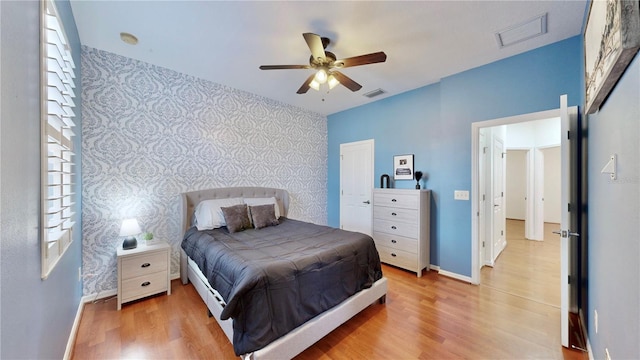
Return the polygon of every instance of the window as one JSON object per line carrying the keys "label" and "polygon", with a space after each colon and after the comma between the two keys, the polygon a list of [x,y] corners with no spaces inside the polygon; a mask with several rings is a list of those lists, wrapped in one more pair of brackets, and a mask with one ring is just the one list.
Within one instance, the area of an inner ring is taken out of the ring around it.
{"label": "window", "polygon": [[74,197],[73,188],[74,176],[73,129],[75,125],[73,121],[74,115],[74,70],[75,66],[71,54],[71,49],[53,1],[42,1],[41,65],[42,71],[41,80],[42,166],[42,207],[41,226],[42,278],[46,279],[59,260],[71,244],[74,227]]}

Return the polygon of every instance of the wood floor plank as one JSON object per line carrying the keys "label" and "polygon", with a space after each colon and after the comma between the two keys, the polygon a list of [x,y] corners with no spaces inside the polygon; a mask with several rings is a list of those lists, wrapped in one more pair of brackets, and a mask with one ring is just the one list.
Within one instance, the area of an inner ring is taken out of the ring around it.
{"label": "wood floor plank", "polygon": [[[383,265],[383,271],[388,280],[388,293],[386,305],[373,304],[299,355],[296,359],[478,359],[588,359],[587,355],[578,351],[563,349],[560,344],[559,273],[559,241],[532,242],[517,234],[524,231],[522,224],[510,223],[507,229],[508,245],[494,267],[481,270],[482,285],[478,286],[429,272],[420,278],[407,271]],[[125,358],[150,359],[236,359],[232,346],[213,318],[207,317],[206,308],[191,284],[184,286],[175,279],[172,283],[172,295],[158,295],[123,305],[122,311],[116,311],[116,300],[87,304],[82,315],[72,359],[108,359]]]}

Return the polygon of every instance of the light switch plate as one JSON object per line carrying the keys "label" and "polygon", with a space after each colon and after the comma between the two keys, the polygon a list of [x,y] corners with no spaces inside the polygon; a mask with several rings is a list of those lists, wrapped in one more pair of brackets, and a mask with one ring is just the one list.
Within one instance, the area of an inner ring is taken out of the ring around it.
{"label": "light switch plate", "polygon": [[454,193],[454,199],[457,200],[469,200],[469,191],[461,190],[455,190]]}

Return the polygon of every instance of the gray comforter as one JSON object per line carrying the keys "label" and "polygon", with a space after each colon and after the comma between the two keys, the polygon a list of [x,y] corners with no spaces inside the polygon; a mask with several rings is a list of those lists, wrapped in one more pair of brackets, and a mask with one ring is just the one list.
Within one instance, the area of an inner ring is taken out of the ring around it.
{"label": "gray comforter", "polygon": [[236,356],[258,350],[319,314],[335,306],[362,289],[371,287],[374,282],[382,277],[379,256],[371,237],[363,234],[289,219],[281,218],[280,225],[259,229],[252,229],[230,234],[225,227],[208,231],[199,231],[194,227],[187,231],[182,246],[188,256],[195,261],[212,286],[221,294],[227,303],[221,315],[221,319],[233,318],[234,337],[233,344]]}

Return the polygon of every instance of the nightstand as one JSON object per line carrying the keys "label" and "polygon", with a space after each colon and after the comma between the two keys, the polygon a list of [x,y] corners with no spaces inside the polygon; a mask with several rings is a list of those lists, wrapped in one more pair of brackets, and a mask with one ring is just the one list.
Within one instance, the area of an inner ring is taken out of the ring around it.
{"label": "nightstand", "polygon": [[139,241],[137,248],[124,251],[120,245],[117,250],[118,278],[117,308],[119,311],[124,303],[166,291],[169,296],[171,293],[170,274],[170,246],[165,242],[160,242],[150,245],[146,245],[144,241]]}

